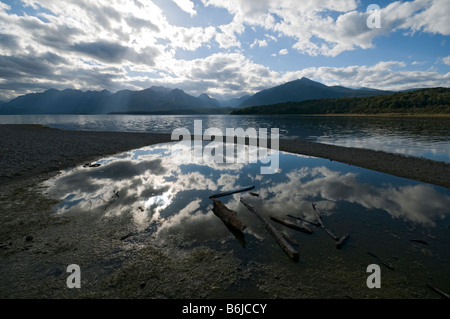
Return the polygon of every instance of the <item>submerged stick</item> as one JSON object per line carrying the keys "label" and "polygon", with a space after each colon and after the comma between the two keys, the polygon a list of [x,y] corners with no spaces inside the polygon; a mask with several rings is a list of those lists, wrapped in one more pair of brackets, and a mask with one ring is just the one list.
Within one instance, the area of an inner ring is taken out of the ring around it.
{"label": "submerged stick", "polygon": [[337,249],[341,249],[349,237],[351,235],[347,234],[345,235],[340,238],[333,234],[324,224],[319,214],[316,209],[316,206],[313,202],[312,206],[315,214],[320,226],[336,241],[336,247]]}
{"label": "submerged stick", "polygon": [[444,297],[447,299],[450,299],[450,295],[449,295],[442,291],[428,284],[426,284],[427,286],[435,292]]}
{"label": "submerged stick", "polygon": [[297,246],[299,245],[296,241],[289,236],[283,232],[282,235],[285,240],[286,238],[286,241],[292,245]]}
{"label": "submerged stick", "polygon": [[248,186],[240,189],[228,191],[216,194],[210,196],[209,199],[212,199],[221,197],[233,194],[247,191],[251,190],[255,188],[254,184],[253,186]]}
{"label": "submerged stick", "polygon": [[318,212],[317,212],[315,204],[313,202],[312,206],[317,219],[320,225],[335,241],[339,241],[339,238],[332,233],[324,224]]}
{"label": "submerged stick", "polygon": [[301,221],[311,224],[317,227],[318,227],[322,226],[318,223],[313,222],[303,219],[299,217],[298,217],[288,214],[287,216]]}
{"label": "submerged stick", "polygon": [[392,270],[394,270],[393,266],[388,262],[385,261],[376,255],[368,251],[367,250],[367,254],[368,254],[376,259],[382,264]]}
{"label": "submerged stick", "polygon": [[260,215],[253,206],[248,203],[242,198],[240,200],[243,205],[250,211],[258,217],[263,223],[266,229],[274,238],[279,245],[292,260],[297,261],[299,260],[299,252],[294,249],[286,240],[278,230],[265,218]]}
{"label": "submerged stick", "polygon": [[342,247],[345,243],[349,237],[351,235],[347,234],[345,235],[336,242],[336,247],[337,249],[341,249]]}
{"label": "submerged stick", "polygon": [[308,228],[308,227],[296,224],[278,217],[272,216],[270,216],[270,219],[276,222],[286,226],[292,229],[300,231],[308,234],[312,234],[313,233],[312,229]]}
{"label": "submerged stick", "polygon": [[420,244],[429,245],[426,241],[418,239],[410,239],[411,242],[420,243]]}

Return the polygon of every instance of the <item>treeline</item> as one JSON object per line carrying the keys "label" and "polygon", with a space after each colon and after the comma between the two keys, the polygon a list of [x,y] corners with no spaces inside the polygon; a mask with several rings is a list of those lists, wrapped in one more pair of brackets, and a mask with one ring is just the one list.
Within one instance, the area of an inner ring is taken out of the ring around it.
{"label": "treeline", "polygon": [[241,115],[250,114],[356,114],[384,114],[388,113],[401,114],[450,114],[450,88],[434,88],[430,89],[421,89],[413,91],[397,93],[387,95],[367,97],[337,98],[318,99],[299,102],[289,102],[263,106],[249,107],[233,111],[231,114]]}

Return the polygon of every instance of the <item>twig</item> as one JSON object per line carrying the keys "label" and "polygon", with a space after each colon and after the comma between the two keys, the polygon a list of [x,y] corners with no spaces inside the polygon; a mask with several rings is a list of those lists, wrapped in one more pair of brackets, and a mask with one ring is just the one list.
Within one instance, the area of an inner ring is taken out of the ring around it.
{"label": "twig", "polygon": [[104,210],[106,210],[109,206],[115,202],[115,199],[111,200],[113,201],[108,202],[106,206],[105,205]]}
{"label": "twig", "polygon": [[449,295],[442,291],[428,284],[426,284],[428,287],[440,295],[447,299],[450,299],[450,295]]}
{"label": "twig", "polygon": [[380,263],[392,270],[394,270],[393,266],[388,262],[385,261],[376,255],[368,251],[367,253],[371,256],[378,260]]}
{"label": "twig", "polygon": [[299,217],[298,217],[288,214],[287,216],[301,221],[311,224],[317,227],[318,227],[322,226],[318,223],[313,222],[303,219]]}
{"label": "twig", "polygon": [[347,234],[345,235],[336,242],[336,248],[338,249],[342,248],[342,247],[345,243],[349,237],[351,235]]}
{"label": "twig", "polygon": [[336,248],[340,250],[350,236],[349,234],[344,235],[343,237],[339,238],[332,233],[324,224],[319,214],[316,209],[316,206],[313,202],[312,206],[315,214],[320,226],[336,241]]}
{"label": "twig", "polygon": [[411,242],[420,243],[420,244],[429,245],[426,241],[418,239],[410,239]]}
{"label": "twig", "polygon": [[321,218],[318,212],[317,212],[315,204],[313,202],[312,206],[317,219],[320,225],[335,241],[339,241],[339,238],[332,233],[323,223]]}

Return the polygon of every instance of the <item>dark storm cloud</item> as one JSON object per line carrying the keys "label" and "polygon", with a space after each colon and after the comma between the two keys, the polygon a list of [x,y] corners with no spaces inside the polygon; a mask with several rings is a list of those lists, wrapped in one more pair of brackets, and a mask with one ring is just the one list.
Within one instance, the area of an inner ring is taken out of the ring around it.
{"label": "dark storm cloud", "polygon": [[107,88],[114,89],[118,88],[116,82],[119,79],[123,77],[123,69],[115,67],[96,67],[88,69],[77,68],[73,68],[69,62],[63,57],[51,52],[39,55],[31,54],[26,55],[10,56],[0,55],[0,79],[6,80],[0,83],[0,100],[5,100],[10,99],[18,95],[26,94],[32,92],[41,92],[51,88],[60,89],[74,88],[93,89],[101,90]]}
{"label": "dark storm cloud", "polygon": [[84,42],[78,43],[69,48],[73,51],[78,52],[107,63],[120,63],[125,57],[129,52],[128,48],[119,44],[110,42],[102,41],[97,42],[93,42],[89,43]]}
{"label": "dark storm cloud", "polygon": [[76,36],[85,33],[81,30],[76,28],[70,27],[63,25],[59,25],[53,28],[47,27],[49,28],[42,29],[42,33],[40,36],[40,43],[47,46],[55,48],[59,48],[63,49],[68,46],[72,44],[71,40]]}
{"label": "dark storm cloud", "polygon": [[15,79],[27,76],[40,77],[38,78],[46,77],[51,75],[53,71],[53,67],[46,59],[39,56],[6,56],[2,55],[4,56],[0,56],[0,78],[7,79]]}
{"label": "dark storm cloud", "polygon": [[159,32],[160,30],[157,26],[150,21],[139,18],[132,16],[128,16],[130,17],[126,17],[125,20],[129,26],[133,28],[133,29],[140,30],[146,28],[156,32]]}
{"label": "dark storm cloud", "polygon": [[120,22],[122,18],[120,13],[113,7],[104,5],[100,6],[97,5],[91,1],[79,0],[77,4],[87,15],[92,21],[96,21],[99,29],[107,29],[111,30],[114,23]]}
{"label": "dark storm cloud", "polygon": [[139,64],[144,64],[152,66],[154,65],[154,60],[160,53],[158,49],[150,47],[144,48],[141,53],[138,53],[134,50],[128,47],[116,43],[104,41],[100,41],[96,42],[92,42],[88,43],[84,42],[78,43],[70,47],[70,51],[78,52],[103,62],[110,63],[121,63],[125,61],[128,61]]}
{"label": "dark storm cloud", "polygon": [[0,32],[0,47],[9,48],[7,49],[13,50],[17,49],[19,46],[15,36],[10,35],[6,34],[1,34]]}
{"label": "dark storm cloud", "polygon": [[12,56],[0,55],[0,78],[7,79],[14,79],[31,76],[40,78],[51,77],[55,70],[55,67],[67,63],[66,59],[52,52],[48,52],[44,54],[38,55],[33,54]]}

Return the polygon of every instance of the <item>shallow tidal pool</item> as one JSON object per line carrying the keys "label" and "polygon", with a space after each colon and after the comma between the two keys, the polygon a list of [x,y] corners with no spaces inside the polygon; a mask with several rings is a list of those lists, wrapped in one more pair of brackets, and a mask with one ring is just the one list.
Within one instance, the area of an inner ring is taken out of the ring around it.
{"label": "shallow tidal pool", "polygon": [[[173,156],[176,144],[170,143],[147,147],[108,157],[91,164],[64,171],[44,183],[46,196],[61,201],[55,208],[55,214],[70,216],[85,215],[105,223],[117,216],[128,216],[129,224],[124,226],[129,230],[121,240],[144,246],[148,245],[181,253],[206,246],[219,252],[228,252],[243,265],[259,269],[224,289],[215,289],[210,297],[227,298],[244,298],[265,297],[298,298],[318,297],[329,298],[440,298],[428,285],[450,293],[450,228],[450,190],[327,160],[280,152],[278,174],[261,175],[261,163],[231,164],[182,163]],[[317,222],[313,203],[327,229],[338,237],[350,234],[342,249],[336,249],[336,242],[323,228],[302,222],[314,232],[307,234],[270,221],[275,228],[292,240],[291,246],[301,255],[298,261],[291,260],[265,228],[263,223],[240,202],[241,196],[268,220],[272,215],[296,223],[301,223],[295,216],[311,222]],[[232,233],[221,219],[213,213],[211,195],[244,187],[254,184],[253,195],[244,192],[217,198],[229,208],[237,212],[237,216],[247,226],[241,234]],[[369,289],[367,267],[373,264],[380,265],[381,288]]]}

